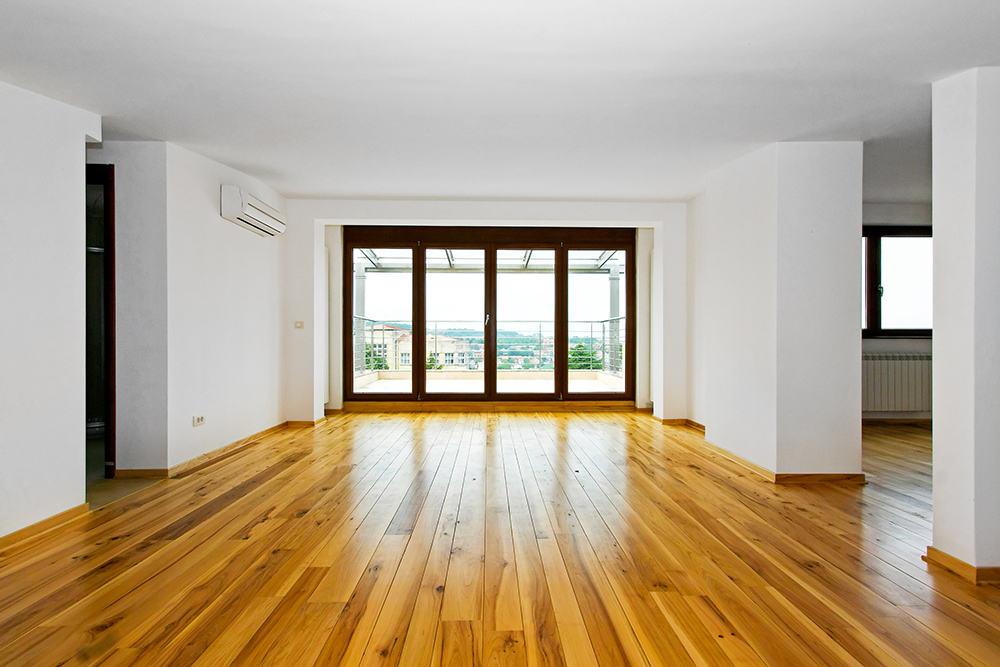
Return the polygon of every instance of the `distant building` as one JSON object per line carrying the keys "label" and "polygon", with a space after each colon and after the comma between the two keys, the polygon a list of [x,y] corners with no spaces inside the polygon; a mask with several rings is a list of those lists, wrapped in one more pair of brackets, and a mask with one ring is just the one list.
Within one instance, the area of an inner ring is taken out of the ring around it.
{"label": "distant building", "polygon": [[[383,323],[373,323],[365,328],[365,345],[371,359],[381,358],[386,363],[386,370],[399,370],[411,368],[413,364],[413,335],[410,329],[402,326]],[[481,363],[482,351],[474,348],[467,339],[428,334],[425,339],[427,359],[436,366],[440,365],[446,368],[478,368]],[[367,363],[368,368],[373,368],[372,360]]]}

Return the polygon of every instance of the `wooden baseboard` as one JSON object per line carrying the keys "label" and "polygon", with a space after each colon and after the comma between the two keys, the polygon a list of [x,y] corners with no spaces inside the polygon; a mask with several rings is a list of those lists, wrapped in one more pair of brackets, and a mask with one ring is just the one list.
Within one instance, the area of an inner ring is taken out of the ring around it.
{"label": "wooden baseboard", "polygon": [[924,561],[944,568],[974,584],[979,585],[1000,583],[1000,567],[976,567],[940,550],[929,546],[926,554],[923,558]]}
{"label": "wooden baseboard", "polygon": [[339,409],[325,409],[324,412],[325,416],[329,417],[330,416],[334,415],[341,414],[344,412],[343,408]]}
{"label": "wooden baseboard", "polygon": [[345,410],[341,409],[335,410],[333,409],[325,410],[322,418],[312,421],[305,420],[291,421],[286,422],[285,425],[290,428],[309,428],[314,427],[326,421],[331,417],[338,414],[342,414]]}
{"label": "wooden baseboard", "polygon": [[658,420],[665,425],[689,427],[704,433],[705,427],[702,425],[689,419],[683,418],[677,419],[664,419]]}
{"label": "wooden baseboard", "polygon": [[89,503],[84,503],[25,527],[4,536],[0,537],[0,549],[4,549],[16,543],[35,538],[76,518],[85,514],[89,511]]}
{"label": "wooden baseboard", "polygon": [[864,473],[805,473],[797,474],[775,473],[773,475],[775,484],[803,484],[826,483],[861,484],[866,484],[866,477]]}
{"label": "wooden baseboard", "polygon": [[115,479],[126,479],[130,478],[143,479],[148,479],[165,478],[169,476],[169,469],[115,469]]}
{"label": "wooden baseboard", "polygon": [[689,419],[661,419],[660,422],[665,425],[689,427],[704,434],[705,430],[705,426]]}
{"label": "wooden baseboard", "polygon": [[724,458],[740,466],[774,484],[809,484],[824,483],[865,484],[866,480],[864,473],[800,473],[796,474],[782,473],[776,473],[722,448],[703,441],[700,445],[711,452]]}
{"label": "wooden baseboard", "polygon": [[443,412],[577,412],[600,411],[636,411],[634,403],[629,401],[544,401],[534,402],[520,401],[498,402],[466,401],[457,402],[447,401],[401,401],[397,402],[367,401],[351,401],[344,404],[343,411],[347,413],[353,412],[372,413],[384,412],[391,413],[426,412],[430,413]]}
{"label": "wooden baseboard", "polygon": [[289,424],[284,422],[237,441],[211,451],[170,468],[167,475],[171,478],[177,478],[185,476],[215,463],[236,453],[243,448],[251,445],[261,438],[284,428]]}
{"label": "wooden baseboard", "polygon": [[896,419],[874,418],[862,418],[862,425],[909,425],[932,426],[934,420],[930,419],[916,419],[904,418]]}
{"label": "wooden baseboard", "polygon": [[775,482],[775,474],[769,470],[720,447],[714,445],[705,441],[697,443],[703,448],[742,467],[769,482]]}
{"label": "wooden baseboard", "polygon": [[685,421],[685,425],[690,428],[697,430],[704,434],[707,428],[704,425],[692,420],[688,419]]}

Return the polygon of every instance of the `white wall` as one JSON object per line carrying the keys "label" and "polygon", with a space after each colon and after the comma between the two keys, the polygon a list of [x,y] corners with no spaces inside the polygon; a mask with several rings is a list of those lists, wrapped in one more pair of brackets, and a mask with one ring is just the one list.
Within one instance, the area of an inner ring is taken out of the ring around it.
{"label": "white wall", "polygon": [[[626,227],[671,229],[659,247],[664,256],[670,257],[672,275],[679,275],[682,284],[686,276],[684,238],[686,221],[685,204],[643,203],[473,201],[332,200],[290,200],[287,254],[285,328],[291,332],[286,339],[288,420],[305,421],[320,419],[323,413],[322,389],[327,367],[321,352],[324,345],[330,350],[329,366],[338,368],[342,358],[341,345],[321,338],[321,327],[316,326],[316,316],[324,316],[325,285],[331,280],[324,269],[321,254],[325,241],[324,227],[363,224],[397,224],[444,225]],[[681,397],[679,410],[686,411],[686,350],[683,345],[663,349],[662,339],[650,341],[650,356],[660,354],[659,366],[672,369],[661,378],[660,396]],[[673,284],[668,308],[680,308],[679,312],[666,311],[661,321],[672,341],[683,341],[686,335],[685,308],[686,293],[684,287]],[[333,294],[342,290],[341,277],[338,271],[329,286]],[[637,348],[637,364],[649,367],[651,360],[641,358],[642,350]],[[663,297],[662,287],[652,284],[653,300]],[[336,404],[333,398],[340,389],[339,384],[331,389],[331,408]],[[295,320],[304,321],[304,328],[296,330],[290,328]],[[686,412],[666,416],[683,418]],[[671,246],[667,240],[680,241]]]}
{"label": "white wall", "polygon": [[858,142],[774,144],[730,163],[710,176],[705,193],[692,203],[689,218],[689,400],[691,418],[705,425],[708,441],[776,473],[860,473],[860,257],[857,251],[861,230],[862,146]]}
{"label": "white wall", "polygon": [[[161,142],[105,142],[101,148],[89,150],[88,161],[115,165],[116,203],[118,469],[165,469],[284,421],[282,333],[283,238],[263,238],[220,217],[219,209],[220,184],[238,184],[281,211],[285,201],[269,187],[237,171],[174,145]],[[192,427],[192,416],[205,416],[204,426]]]}
{"label": "white wall", "polygon": [[688,419],[702,425],[706,422],[708,413],[707,376],[709,366],[706,339],[711,333],[707,317],[704,311],[708,303],[706,293],[709,276],[700,269],[708,258],[705,246],[708,231],[706,207],[706,197],[703,193],[688,202],[687,255],[686,259],[688,292],[687,308],[687,338],[688,344],[687,385]]}
{"label": "white wall", "polygon": [[[688,418],[687,384],[687,230],[686,209],[677,208],[653,229],[653,245],[650,272],[650,354],[648,362],[650,370],[650,397],[655,418],[671,420]],[[638,357],[637,365],[645,361]]]}
{"label": "white wall", "polygon": [[101,146],[87,150],[87,162],[94,164],[111,164],[115,166],[116,376],[116,462],[119,469],[167,469],[167,309],[166,144],[162,142],[104,142]]}
{"label": "white wall", "polygon": [[101,139],[100,116],[0,82],[0,228],[3,240],[0,249],[0,385],[0,536],[85,503],[85,141]]}
{"label": "white wall", "polygon": [[[222,218],[219,213],[220,184],[240,185],[276,209],[284,210],[284,199],[266,185],[237,171],[172,144],[167,145],[168,397],[169,463],[171,467],[284,421],[282,308],[283,238],[262,237]],[[205,425],[194,428],[191,417],[205,415]]]}
{"label": "white wall", "polygon": [[921,225],[931,226],[932,222],[932,208],[930,203],[865,202],[862,207],[862,216],[864,225],[888,225],[892,226]]}
{"label": "white wall", "polygon": [[[316,260],[325,243],[324,225],[316,223],[307,211],[314,203],[310,201],[288,200],[288,225],[284,237],[284,306],[280,323],[284,334],[284,391],[287,421],[316,421],[324,416],[323,391],[318,391],[331,363],[339,363],[341,355],[332,349],[324,367],[323,356],[317,353],[317,346],[330,343],[322,339],[322,326],[318,325],[318,319],[328,314],[325,309],[317,313],[316,303],[321,294],[326,294],[328,277],[323,263]],[[293,328],[296,321],[303,322],[303,328]]]}
{"label": "white wall", "polygon": [[[642,228],[637,231],[636,246],[636,322],[651,322],[651,311],[652,269],[654,249],[654,231],[648,228]],[[653,406],[651,396],[651,369],[648,361],[651,357],[651,326],[637,326],[636,337],[636,407],[647,409]],[[647,360],[640,364],[639,360]]]}
{"label": "white wall", "polygon": [[934,248],[935,282],[934,349],[934,547],[977,567],[1000,567],[1000,425],[997,398],[1000,392],[1000,190],[1000,68],[982,68],[957,75],[933,84],[933,185],[935,241]]}

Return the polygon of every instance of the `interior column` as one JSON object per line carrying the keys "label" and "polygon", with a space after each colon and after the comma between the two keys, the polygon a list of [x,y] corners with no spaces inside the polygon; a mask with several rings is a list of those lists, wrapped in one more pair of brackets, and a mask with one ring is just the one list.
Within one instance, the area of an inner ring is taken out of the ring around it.
{"label": "interior column", "polygon": [[1000,581],[1000,429],[1000,202],[1000,68],[979,68],[933,84],[934,324],[933,361],[934,385],[933,463],[934,507],[933,544],[927,558],[977,582]]}

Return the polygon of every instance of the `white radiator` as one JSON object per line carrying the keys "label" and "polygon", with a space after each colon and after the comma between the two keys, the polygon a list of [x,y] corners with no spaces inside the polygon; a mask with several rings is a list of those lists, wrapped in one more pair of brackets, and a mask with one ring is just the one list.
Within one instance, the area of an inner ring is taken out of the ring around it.
{"label": "white radiator", "polygon": [[931,411],[932,393],[932,358],[930,354],[918,353],[863,353],[862,358],[862,410],[866,412],[889,411]]}

